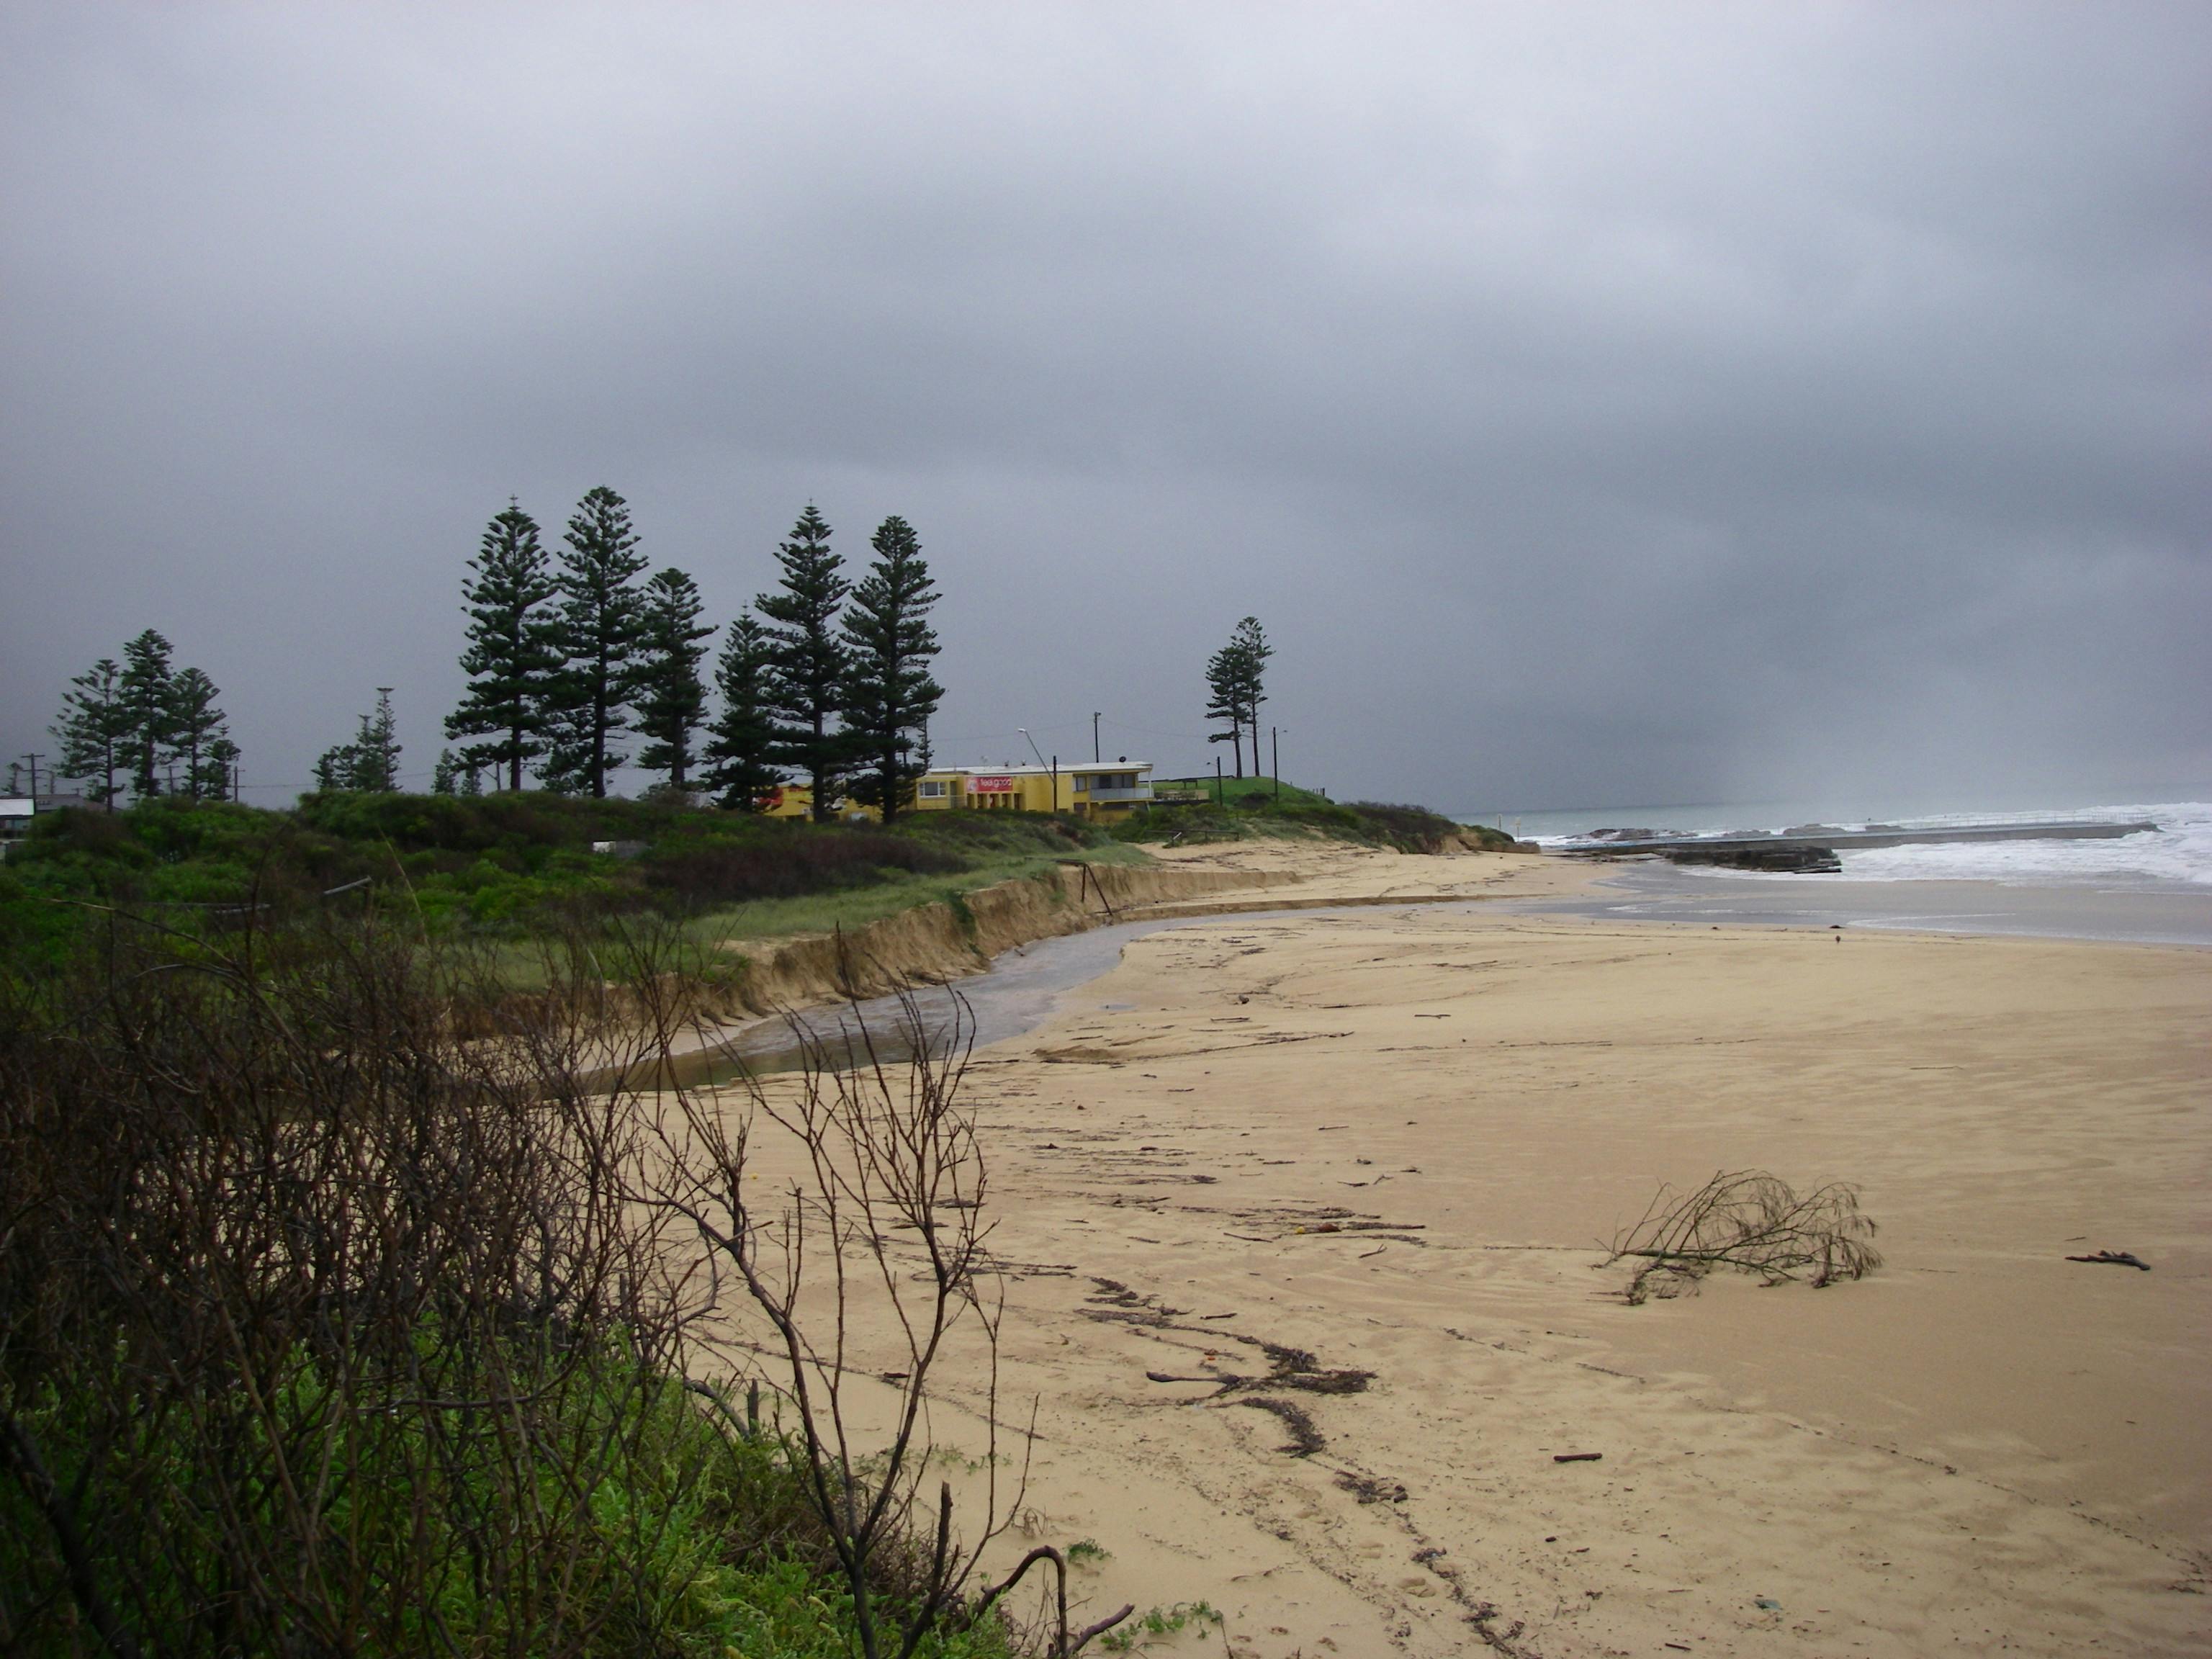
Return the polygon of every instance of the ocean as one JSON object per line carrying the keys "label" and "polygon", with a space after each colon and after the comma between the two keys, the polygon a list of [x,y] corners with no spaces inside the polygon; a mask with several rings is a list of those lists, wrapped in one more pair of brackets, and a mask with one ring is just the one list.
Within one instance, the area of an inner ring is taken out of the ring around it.
{"label": "ocean", "polygon": [[1699,833],[1784,829],[1814,822],[1851,830],[1877,823],[1909,829],[2057,821],[2149,821],[2156,829],[2113,839],[1923,844],[1841,852],[1841,874],[1807,875],[1675,866],[1655,860],[1624,861],[1603,878],[1601,897],[1551,908],[1621,919],[2013,934],[2212,948],[2212,800],[2060,805],[2033,811],[1966,811],[1905,815],[1826,815],[1782,803],[1624,808],[1504,816],[1504,828],[1553,848],[1601,827]]}

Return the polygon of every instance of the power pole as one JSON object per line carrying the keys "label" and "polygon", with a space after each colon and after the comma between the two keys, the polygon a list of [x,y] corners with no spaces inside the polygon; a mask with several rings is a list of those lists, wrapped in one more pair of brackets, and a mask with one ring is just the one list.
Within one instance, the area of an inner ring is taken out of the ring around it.
{"label": "power pole", "polygon": [[38,762],[44,757],[43,752],[32,752],[24,757],[29,762],[31,794],[34,805],[39,793],[38,781]]}
{"label": "power pole", "polygon": [[1280,791],[1279,734],[1279,727],[1270,726],[1271,749],[1271,775],[1273,778],[1274,798],[1279,801]]}
{"label": "power pole", "polygon": [[1092,715],[1094,742],[1094,763],[1099,763],[1102,758],[1099,737],[1099,723],[1101,717],[1101,711],[1094,711]]}

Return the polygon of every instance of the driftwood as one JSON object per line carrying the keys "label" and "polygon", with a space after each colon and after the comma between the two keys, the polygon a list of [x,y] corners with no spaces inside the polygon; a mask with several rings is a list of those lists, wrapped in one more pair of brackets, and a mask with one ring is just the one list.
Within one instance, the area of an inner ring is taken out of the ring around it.
{"label": "driftwood", "polygon": [[1872,1242],[1876,1224],[1859,1209],[1857,1188],[1833,1182],[1802,1197],[1777,1176],[1760,1171],[1720,1172],[1692,1193],[1677,1198],[1671,1187],[1662,1185],[1640,1221],[1613,1239],[1605,1266],[1627,1259],[1638,1263],[1623,1294],[1631,1304],[1678,1294],[1718,1266],[1756,1273],[1768,1285],[1805,1278],[1816,1287],[1863,1276],[1881,1264]]}
{"label": "driftwood", "polygon": [[2118,1265],[2135,1267],[2146,1272],[2151,1271],[2150,1265],[2142,1261],[2130,1252],[2116,1252],[2106,1249],[2101,1249],[2091,1255],[2069,1255],[2066,1259],[2070,1261],[2100,1264]]}

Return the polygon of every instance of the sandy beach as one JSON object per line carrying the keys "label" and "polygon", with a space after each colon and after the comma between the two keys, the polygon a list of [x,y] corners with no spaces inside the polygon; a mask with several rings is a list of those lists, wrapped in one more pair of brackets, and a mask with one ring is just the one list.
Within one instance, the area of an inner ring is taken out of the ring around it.
{"label": "sandy beach", "polygon": [[[1378,896],[1560,893],[1592,872],[1495,854],[1434,860],[1279,844],[1188,853],[1190,861],[1298,869],[1300,899],[1369,900],[1370,908],[1223,918],[1140,938],[1042,1029],[978,1052],[969,1081],[991,1164],[996,1249],[1012,1267],[1002,1389],[1041,1402],[1025,1525],[1006,1545],[1092,1540],[1109,1553],[1079,1584],[1091,1610],[1206,1601],[1224,1614],[1158,1645],[1247,1656],[1521,1654],[2198,1654],[2212,1649],[2212,952],[2021,939],[1670,924],[1519,914],[1500,902],[1372,907]],[[1658,1188],[1743,1168],[1859,1187],[1887,1264],[1870,1279],[1818,1290],[1717,1274],[1697,1294],[1628,1307],[1601,1247]],[[951,1377],[939,1437],[973,1451],[972,1380]],[[2153,1272],[2067,1261],[2101,1249],[2134,1252]]]}

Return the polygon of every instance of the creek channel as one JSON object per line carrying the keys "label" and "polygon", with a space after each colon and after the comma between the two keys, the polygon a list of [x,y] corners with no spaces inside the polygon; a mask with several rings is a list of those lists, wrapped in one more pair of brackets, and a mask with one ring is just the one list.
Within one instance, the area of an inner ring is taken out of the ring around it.
{"label": "creek channel", "polygon": [[1113,969],[1127,942],[1151,933],[1223,919],[1212,915],[1121,923],[1030,942],[1003,952],[984,970],[947,983],[919,985],[905,999],[893,994],[771,1017],[707,1034],[705,1042],[672,1055],[662,1075],[667,1081],[695,1087],[718,1085],[749,1075],[763,1076],[802,1069],[809,1047],[816,1047],[834,1069],[865,1064],[870,1053],[884,1064],[903,1064],[914,1053],[916,1021],[908,1017],[908,1003],[919,1020],[921,1038],[935,1052],[953,1038],[981,1047],[1024,1034],[1046,1022],[1064,994]]}
{"label": "creek channel", "polygon": [[[1288,915],[1312,917],[1378,908],[1298,907],[1215,913],[1115,924],[1036,941],[1000,953],[985,970],[945,984],[918,986],[909,995],[924,1042],[934,1052],[954,1036],[979,1048],[1025,1034],[1051,1018],[1064,995],[1115,968],[1127,942],[1154,932],[1223,921],[1247,923]],[[662,1075],[668,1082],[696,1087],[802,1069],[809,1045],[816,1046],[834,1069],[866,1064],[871,1053],[884,1064],[903,1064],[914,1052],[915,1031],[900,997],[895,994],[762,1019],[708,1034],[704,1043],[672,1054]]]}

